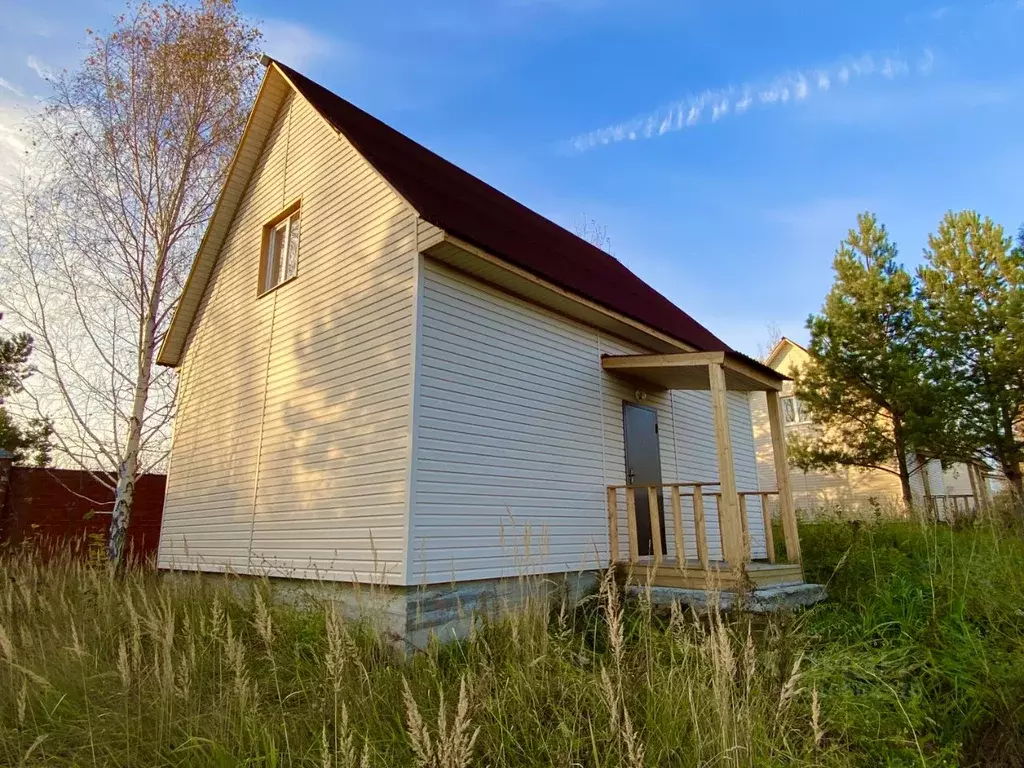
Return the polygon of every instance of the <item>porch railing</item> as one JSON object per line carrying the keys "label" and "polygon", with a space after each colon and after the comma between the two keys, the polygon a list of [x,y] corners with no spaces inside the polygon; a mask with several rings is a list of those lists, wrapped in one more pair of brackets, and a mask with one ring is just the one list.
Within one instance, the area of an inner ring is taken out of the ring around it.
{"label": "porch railing", "polygon": [[[610,558],[612,563],[640,563],[641,559],[637,520],[636,492],[646,493],[650,515],[650,530],[651,554],[646,561],[658,566],[665,562],[666,554],[662,549],[661,508],[661,492],[669,491],[668,503],[665,512],[666,525],[672,526],[673,536],[674,562],[679,567],[686,567],[688,538],[684,527],[683,499],[691,500],[693,537],[692,546],[700,568],[705,569],[714,563],[725,562],[732,566],[727,548],[729,520],[723,515],[722,494],[719,482],[689,482],[640,486],[614,485],[607,487],[607,498]],[[772,506],[781,510],[778,490],[772,491],[739,491],[739,520],[742,548],[739,558],[745,563],[752,562],[752,537],[749,528],[749,499],[759,499],[766,556],[763,561],[774,565],[777,561],[773,524]],[[710,554],[706,501],[714,499],[722,561],[711,561]],[[799,563],[799,544],[794,520],[790,526],[783,519],[783,533],[786,544],[786,563]],[[624,499],[629,559],[624,559],[620,550],[620,498]]]}
{"label": "porch railing", "polygon": [[980,506],[974,494],[946,494],[942,495],[927,495],[926,500],[926,509],[936,520],[943,519],[953,520],[968,516],[973,516],[977,514]]}

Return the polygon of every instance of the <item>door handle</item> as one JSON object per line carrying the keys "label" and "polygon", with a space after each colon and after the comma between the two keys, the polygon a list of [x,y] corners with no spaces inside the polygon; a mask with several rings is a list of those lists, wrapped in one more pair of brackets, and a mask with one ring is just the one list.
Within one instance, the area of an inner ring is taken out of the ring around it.
{"label": "door handle", "polygon": [[627,472],[627,484],[632,485],[635,478],[635,473],[632,469]]}

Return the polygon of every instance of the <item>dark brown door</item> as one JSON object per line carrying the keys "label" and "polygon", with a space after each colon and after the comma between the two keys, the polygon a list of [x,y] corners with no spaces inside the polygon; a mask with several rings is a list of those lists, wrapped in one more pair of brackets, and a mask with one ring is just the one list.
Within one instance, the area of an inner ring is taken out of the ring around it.
{"label": "dark brown door", "polygon": [[[660,485],[662,481],[657,417],[657,413],[653,408],[627,403],[623,403],[626,473],[627,485]],[[636,518],[639,555],[653,555],[649,497],[647,488],[635,490]],[[659,488],[657,513],[661,524],[661,552],[666,553],[664,507]]]}

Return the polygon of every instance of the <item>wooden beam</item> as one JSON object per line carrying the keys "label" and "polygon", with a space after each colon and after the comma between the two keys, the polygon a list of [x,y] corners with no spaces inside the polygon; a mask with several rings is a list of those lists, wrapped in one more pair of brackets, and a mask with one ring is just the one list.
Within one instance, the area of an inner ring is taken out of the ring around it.
{"label": "wooden beam", "polygon": [[749,562],[752,558],[752,543],[749,528],[748,507],[746,494],[738,494],[740,515],[739,516],[743,546],[744,562]]}
{"label": "wooden beam", "polygon": [[980,506],[979,500],[980,499],[975,468],[973,464],[966,464],[971,491],[975,506],[975,512]]}
{"label": "wooden beam", "polygon": [[[925,505],[924,503],[926,514],[929,507],[929,500],[933,500],[928,470],[928,460],[926,457],[922,462],[922,457],[920,453],[915,453],[915,458],[918,470],[921,473],[924,492]],[[939,520],[939,508],[937,503],[934,503],[934,519]]]}
{"label": "wooden beam", "polygon": [[681,499],[680,488],[677,486],[673,486],[670,492],[672,513],[674,528],[674,540],[677,563],[684,568],[686,559],[684,541],[684,536],[682,520]]}
{"label": "wooden beam", "polygon": [[[723,591],[731,591],[737,589],[740,585],[739,575],[732,571],[722,570],[714,566],[698,570],[692,569],[685,571],[673,568],[651,569],[645,572],[646,581],[633,579],[633,583],[653,586],[705,590],[709,581],[720,585]],[[747,576],[757,587],[784,584],[800,583],[803,579],[800,566],[783,564],[772,566],[759,564],[748,569]]]}
{"label": "wooden beam", "polygon": [[739,374],[759,384],[766,391],[781,391],[783,381],[782,377],[775,378],[745,362],[727,355],[724,364],[726,369]]}
{"label": "wooden beam", "polygon": [[659,493],[654,487],[648,487],[647,491],[648,497],[648,504],[650,520],[650,528],[652,540],[651,547],[655,566],[660,565],[663,559],[662,539],[661,530],[661,513]]}
{"label": "wooden beam", "polygon": [[638,540],[636,514],[635,491],[632,487],[627,487],[625,491],[628,529],[628,536],[630,563],[635,563],[639,560],[638,545]]}
{"label": "wooden beam", "polygon": [[737,489],[731,433],[728,411],[727,394],[724,370],[721,364],[708,365],[710,387],[719,472],[719,480],[721,492],[718,512],[721,531],[724,558],[732,569],[739,569],[745,561],[743,554],[743,543],[740,519],[740,504]]}
{"label": "wooden beam", "polygon": [[770,494],[762,492],[760,495],[761,499],[763,524],[765,532],[765,537],[767,557],[770,563],[775,563],[776,559],[773,528],[771,515],[768,503]]}
{"label": "wooden beam", "polygon": [[617,490],[613,488],[608,488],[607,493],[608,526],[609,534],[609,548],[610,562],[613,564],[619,561],[619,540],[617,514]]}
{"label": "wooden beam", "polygon": [[602,359],[602,366],[607,370],[628,370],[638,368],[661,368],[702,367],[717,363],[722,364],[725,360],[725,352],[687,352],[689,353],[620,355],[607,356]]}
{"label": "wooden beam", "polygon": [[707,569],[709,561],[704,507],[703,502],[703,492],[701,486],[695,486],[693,493],[693,500],[695,535],[696,540],[695,543],[699,562],[701,567]]}
{"label": "wooden beam", "polygon": [[968,465],[969,476],[972,478],[972,489],[974,493],[977,507],[986,512],[990,509],[990,500],[987,482],[981,469],[975,464],[972,463]]}
{"label": "wooden beam", "polygon": [[606,371],[622,373],[658,369],[679,369],[702,368],[715,364],[722,365],[728,371],[743,377],[755,385],[749,389],[781,390],[783,377],[773,377],[736,357],[730,357],[726,352],[701,352],[619,355],[606,356],[602,360],[602,366]]}
{"label": "wooden beam", "polygon": [[799,536],[791,488],[786,446],[779,395],[777,392],[767,392],[766,396],[773,453],[773,457],[779,497],[780,512],[786,544],[787,558],[790,563],[801,563],[801,554]]}

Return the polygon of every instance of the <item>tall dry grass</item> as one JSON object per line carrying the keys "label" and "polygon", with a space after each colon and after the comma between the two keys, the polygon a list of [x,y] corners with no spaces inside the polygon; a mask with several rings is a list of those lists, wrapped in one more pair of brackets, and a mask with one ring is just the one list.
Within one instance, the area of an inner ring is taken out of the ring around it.
{"label": "tall dry grass", "polygon": [[871,526],[816,522],[803,530],[809,575],[830,583],[833,601],[802,614],[762,618],[658,609],[645,593],[629,598],[607,574],[597,592],[578,604],[533,605],[499,619],[481,620],[467,640],[402,658],[367,622],[349,622],[325,599],[300,608],[275,600],[275,584],[194,577],[165,579],[144,570],[122,574],[60,558],[43,565],[26,553],[0,555],[0,765],[51,766],[563,766],[969,765],[988,752],[1012,766],[1024,693],[1024,548],[1018,534],[888,523]]}
{"label": "tall dry grass", "polygon": [[628,607],[615,581],[605,577],[600,592],[575,609],[563,603],[552,613],[530,609],[480,625],[469,640],[402,659],[365,624],[346,622],[329,603],[303,609],[274,603],[272,583],[260,582],[247,595],[228,584],[197,578],[166,580],[139,570],[125,575],[59,558],[42,565],[26,554],[4,558],[0,602],[0,687],[11,694],[0,698],[0,763],[8,765],[255,765],[362,766],[660,765],[667,763],[740,766],[792,761],[814,763],[829,759],[829,749],[813,737],[811,694],[803,684],[798,632],[781,622],[760,630],[745,622],[733,625],[717,613],[699,617],[676,610],[660,619],[646,598]]}

